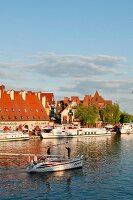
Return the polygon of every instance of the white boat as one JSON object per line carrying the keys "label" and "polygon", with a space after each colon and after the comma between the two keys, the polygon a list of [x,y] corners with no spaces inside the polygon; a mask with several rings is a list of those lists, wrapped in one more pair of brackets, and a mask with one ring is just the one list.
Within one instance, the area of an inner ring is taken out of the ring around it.
{"label": "white boat", "polygon": [[24,133],[20,131],[16,131],[10,130],[6,131],[0,130],[0,142],[10,141],[25,140],[29,140],[29,134],[28,133]]}
{"label": "white boat", "polygon": [[85,136],[83,137],[105,136],[110,136],[111,134],[111,132],[106,130],[106,128],[72,128],[62,127],[58,127],[60,128],[55,128],[53,129],[48,133],[42,130],[41,132],[41,136],[43,139],[52,138],[68,138],[81,137]]}
{"label": "white boat", "polygon": [[99,136],[110,136],[111,134],[111,132],[106,130],[106,128],[81,128],[77,130],[77,131],[76,133],[74,129],[74,131],[72,130],[68,130],[73,132],[73,137],[77,137],[81,136],[84,137],[82,136],[87,137],[92,137],[96,136],[94,137]]}
{"label": "white boat", "polygon": [[33,163],[33,159],[30,163],[26,169],[26,171],[30,173],[37,172],[50,172],[61,171],[73,169],[82,168],[83,164],[83,154],[82,156],[78,156],[74,158],[72,158],[64,159],[63,157],[56,155],[58,156],[54,155],[49,155],[51,156],[44,156],[43,158],[39,159],[38,160],[36,156],[36,160],[35,158]]}
{"label": "white boat", "polygon": [[58,127],[56,128],[50,129],[52,130],[47,132],[46,129],[42,129],[41,132],[41,136],[43,139],[52,138],[62,138],[73,137],[73,134],[62,127]]}
{"label": "white boat", "polygon": [[128,134],[133,133],[133,124],[129,123],[123,123],[121,127],[120,128],[120,133],[123,134]]}

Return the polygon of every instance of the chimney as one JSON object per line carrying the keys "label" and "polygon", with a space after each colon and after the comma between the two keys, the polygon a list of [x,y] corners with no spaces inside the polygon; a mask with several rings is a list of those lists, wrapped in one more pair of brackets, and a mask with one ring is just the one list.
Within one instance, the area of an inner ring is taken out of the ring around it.
{"label": "chimney", "polygon": [[40,91],[38,94],[38,98],[40,101]]}
{"label": "chimney", "polygon": [[42,104],[45,109],[46,105],[46,97],[44,97],[46,96],[42,97]]}
{"label": "chimney", "polygon": [[14,90],[11,90],[10,92],[10,96],[11,100],[14,100]]}
{"label": "chimney", "polygon": [[23,91],[21,92],[22,98],[25,102],[26,98],[26,91]]}
{"label": "chimney", "polygon": [[1,85],[0,88],[1,93],[4,93],[5,89],[5,86],[3,85]]}

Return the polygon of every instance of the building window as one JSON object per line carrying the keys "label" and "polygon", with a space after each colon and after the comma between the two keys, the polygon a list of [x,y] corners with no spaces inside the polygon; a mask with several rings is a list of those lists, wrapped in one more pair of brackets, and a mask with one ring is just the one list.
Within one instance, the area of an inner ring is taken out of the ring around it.
{"label": "building window", "polygon": [[12,108],[12,112],[14,112],[14,108]]}
{"label": "building window", "polygon": [[27,119],[30,119],[29,115],[28,117],[27,115]]}
{"label": "building window", "polygon": [[32,109],[30,108],[31,113],[32,111]]}
{"label": "building window", "polygon": [[19,107],[18,112],[20,112],[20,108]]}
{"label": "building window", "polygon": [[5,111],[8,112],[8,110],[9,109],[5,108]]}
{"label": "building window", "polygon": [[39,115],[38,117],[39,121],[41,119]]}
{"label": "building window", "polygon": [[21,119],[23,119],[23,116],[21,116]]}
{"label": "building window", "polygon": [[43,112],[44,112],[42,108],[41,110]]}
{"label": "building window", "polygon": [[2,112],[2,109],[0,107],[0,112]]}
{"label": "building window", "polygon": [[25,107],[24,111],[27,112],[27,109]]}
{"label": "building window", "polygon": [[12,117],[8,116],[8,119],[11,120],[11,118]]}
{"label": "building window", "polygon": [[4,120],[6,118],[3,116],[1,116],[1,119]]}
{"label": "building window", "polygon": [[17,116],[14,116],[15,119],[17,119]]}
{"label": "building window", "polygon": [[33,119],[35,119],[35,116],[33,116]]}
{"label": "building window", "polygon": [[38,109],[36,109],[36,112],[38,112]]}

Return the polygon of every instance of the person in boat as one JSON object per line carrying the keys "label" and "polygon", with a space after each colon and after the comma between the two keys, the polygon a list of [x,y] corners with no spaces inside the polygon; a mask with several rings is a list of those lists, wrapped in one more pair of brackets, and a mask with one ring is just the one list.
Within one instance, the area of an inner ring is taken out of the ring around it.
{"label": "person in boat", "polygon": [[36,165],[38,160],[36,155],[34,155],[33,161],[34,165],[35,163]]}
{"label": "person in boat", "polygon": [[47,155],[51,155],[51,150],[50,145],[47,150]]}
{"label": "person in boat", "polygon": [[66,146],[66,148],[68,153],[68,157],[70,160],[71,148],[70,147]]}

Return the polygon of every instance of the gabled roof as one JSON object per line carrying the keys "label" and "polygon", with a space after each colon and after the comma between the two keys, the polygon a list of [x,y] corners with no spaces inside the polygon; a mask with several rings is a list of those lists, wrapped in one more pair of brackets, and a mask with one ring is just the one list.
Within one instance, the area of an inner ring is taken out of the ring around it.
{"label": "gabled roof", "polygon": [[[29,92],[21,93],[24,91],[1,91],[0,106],[0,121],[40,121],[45,121],[49,119],[48,115],[47,115],[46,111],[38,97],[35,93],[30,91]],[[25,95],[24,97],[21,95]]]}

